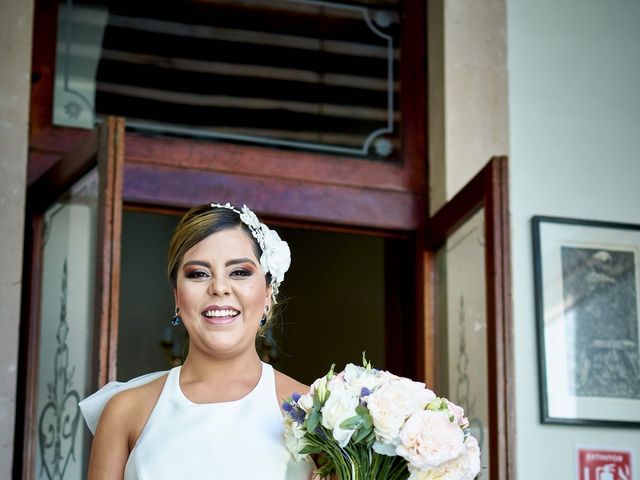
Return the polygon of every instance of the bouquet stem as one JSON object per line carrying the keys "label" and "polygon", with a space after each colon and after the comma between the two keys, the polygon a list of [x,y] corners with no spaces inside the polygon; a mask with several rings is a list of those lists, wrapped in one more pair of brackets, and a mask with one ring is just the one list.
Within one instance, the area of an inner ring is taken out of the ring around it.
{"label": "bouquet stem", "polygon": [[406,461],[402,457],[381,455],[374,452],[364,444],[354,445],[349,445],[343,449],[332,443],[317,442],[307,437],[320,450],[327,456],[329,462],[332,466],[331,473],[339,480],[403,480],[409,477]]}

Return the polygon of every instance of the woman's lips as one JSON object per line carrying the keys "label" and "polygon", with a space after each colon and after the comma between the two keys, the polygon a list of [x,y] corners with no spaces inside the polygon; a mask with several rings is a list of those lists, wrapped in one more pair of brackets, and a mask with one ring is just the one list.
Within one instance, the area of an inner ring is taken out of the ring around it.
{"label": "woman's lips", "polygon": [[240,311],[233,307],[225,305],[223,306],[212,306],[208,307],[202,312],[202,316],[205,322],[214,325],[225,325],[233,323],[240,313]]}

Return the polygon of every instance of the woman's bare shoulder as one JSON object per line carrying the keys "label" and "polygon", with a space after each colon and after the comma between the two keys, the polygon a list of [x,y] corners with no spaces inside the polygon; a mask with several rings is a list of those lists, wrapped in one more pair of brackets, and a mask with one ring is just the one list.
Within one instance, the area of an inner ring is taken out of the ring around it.
{"label": "woman's bare shoulder", "polygon": [[119,392],[110,399],[103,410],[99,420],[93,441],[87,478],[91,479],[102,478],[122,478],[128,457],[151,413],[159,397],[167,377],[162,376],[144,385]]}
{"label": "woman's bare shoulder", "polygon": [[112,403],[119,406],[118,408],[128,409],[127,408],[135,409],[146,406],[147,404],[151,403],[152,408],[157,401],[168,376],[164,375],[157,378],[148,383],[122,391],[117,394],[109,401],[108,405]]}
{"label": "woman's bare shoulder", "polygon": [[101,417],[101,423],[106,422],[119,424],[121,428],[127,430],[130,444],[135,443],[155,406],[161,393],[167,378],[166,374],[146,384],[119,392],[110,399],[105,408]]}
{"label": "woman's bare shoulder", "polygon": [[276,388],[279,400],[285,399],[289,397],[294,393],[304,394],[308,392],[310,387],[290,377],[279,371],[275,370],[275,374]]}

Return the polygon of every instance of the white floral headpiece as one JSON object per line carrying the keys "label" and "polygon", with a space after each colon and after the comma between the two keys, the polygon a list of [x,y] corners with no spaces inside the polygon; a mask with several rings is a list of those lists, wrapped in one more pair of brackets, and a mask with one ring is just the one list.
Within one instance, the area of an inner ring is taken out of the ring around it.
{"label": "white floral headpiece", "polygon": [[289,268],[291,263],[291,256],[288,244],[279,237],[278,233],[259,221],[256,215],[245,204],[240,211],[229,203],[224,204],[212,203],[211,207],[228,209],[238,214],[241,220],[249,229],[252,235],[258,243],[262,251],[260,262],[261,266],[265,273],[270,273],[271,277],[272,297],[275,304],[276,295],[283,280],[286,272]]}

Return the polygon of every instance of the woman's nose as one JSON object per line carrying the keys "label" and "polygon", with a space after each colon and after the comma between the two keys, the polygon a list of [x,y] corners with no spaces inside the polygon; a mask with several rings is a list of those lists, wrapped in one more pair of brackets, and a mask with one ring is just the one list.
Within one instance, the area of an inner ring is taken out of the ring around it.
{"label": "woman's nose", "polygon": [[229,293],[228,282],[226,278],[222,277],[223,278],[212,278],[210,282],[209,289],[209,293],[212,295],[224,295]]}

